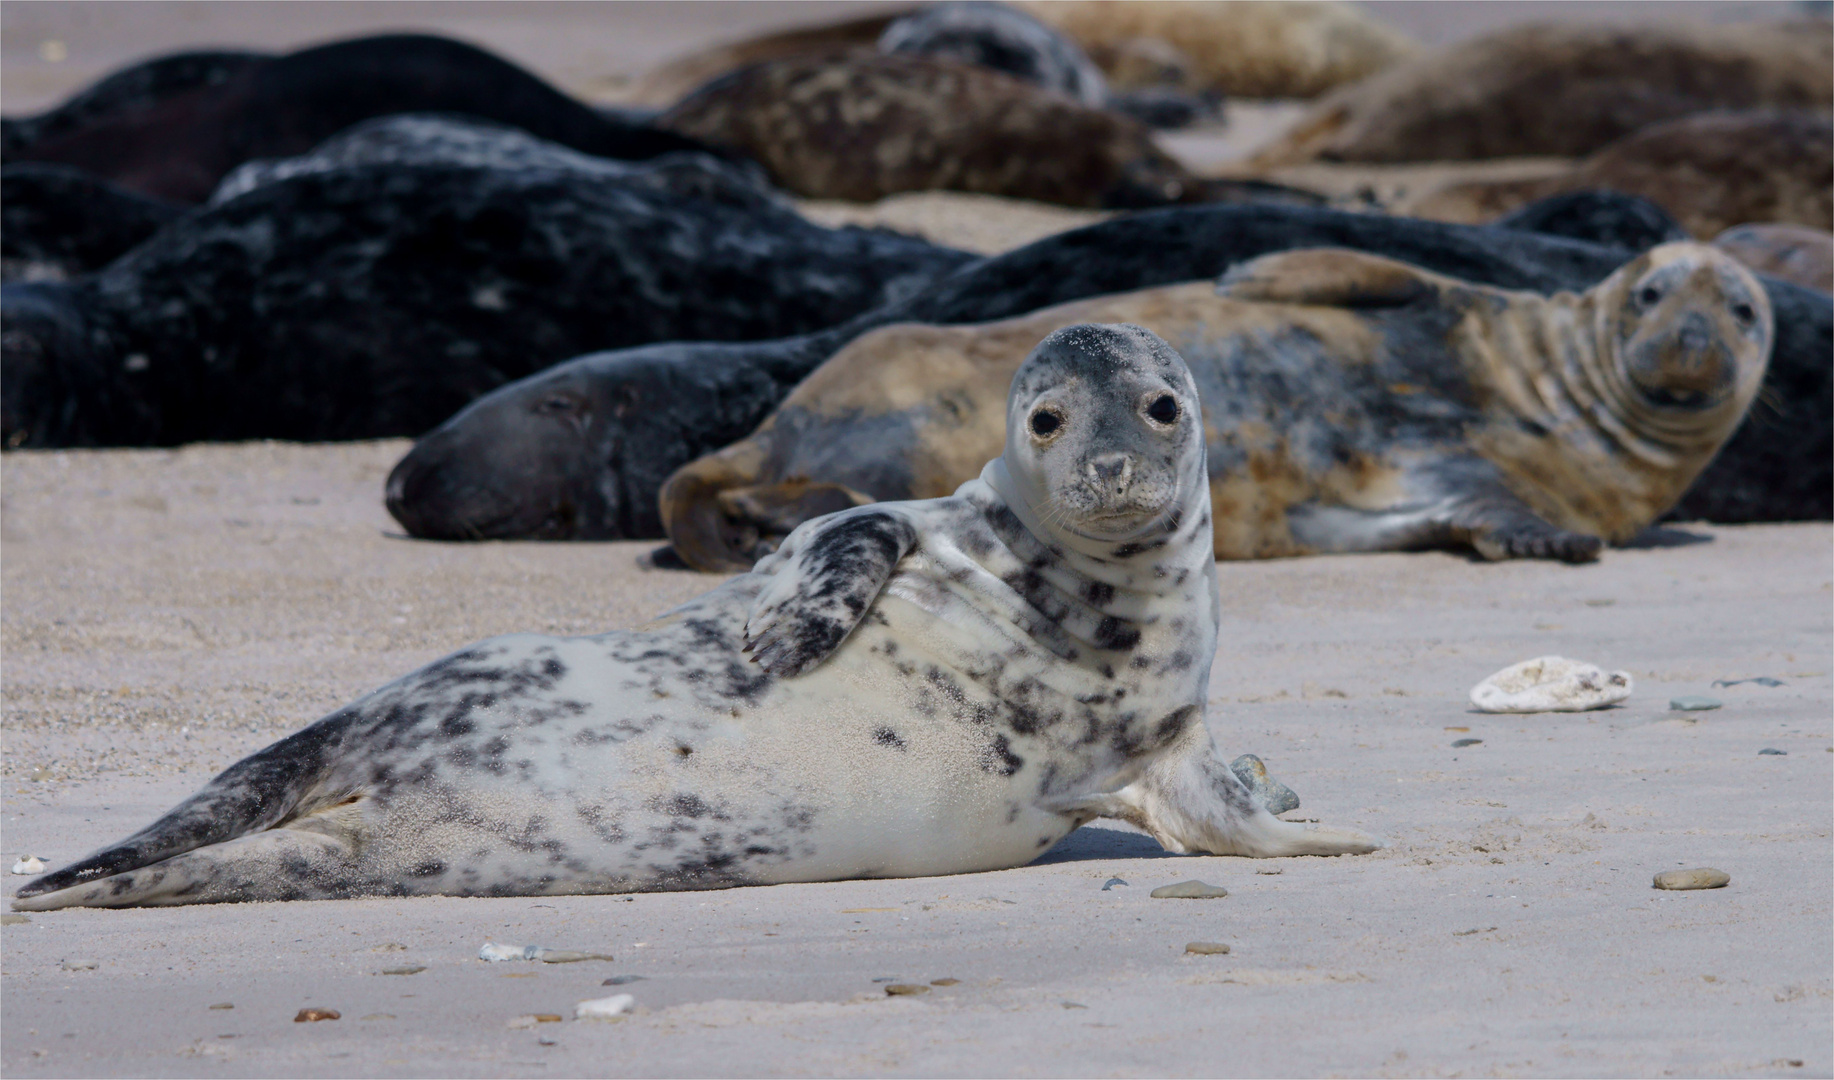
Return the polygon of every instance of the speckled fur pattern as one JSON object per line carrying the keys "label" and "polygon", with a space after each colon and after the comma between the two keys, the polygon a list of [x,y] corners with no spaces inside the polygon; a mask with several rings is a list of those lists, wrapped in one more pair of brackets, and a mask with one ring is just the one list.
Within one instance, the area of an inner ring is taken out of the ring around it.
{"label": "speckled fur pattern", "polygon": [[851,52],[797,56],[758,63],[723,76],[685,98],[657,120],[661,127],[756,158],[780,186],[805,197],[870,202],[901,192],[940,189],[967,191],[1093,208],[1136,208],[1208,199],[1208,186],[1155,146],[1147,126],[991,69],[924,56]]}
{"label": "speckled fur pattern", "polygon": [[172,201],[200,203],[226,173],[246,160],[298,155],[351,125],[379,116],[416,111],[464,115],[512,126],[592,155],[634,160],[707,148],[677,134],[609,116],[565,95],[528,72],[473,45],[432,35],[398,34],[350,39],[277,56],[249,53],[201,52],[162,57],[115,73],[48,114],[7,122],[4,156],[9,164],[29,160],[71,165],[133,190]]}
{"label": "speckled fur pattern", "polygon": [[495,387],[582,352],[654,342],[766,339],[814,331],[911,295],[976,257],[891,233],[813,225],[760,188],[750,171],[699,153],[628,164],[597,161],[498,127],[399,121],[348,137],[324,155],[173,223],[98,274],[68,283],[8,286],[0,300],[7,331],[0,366],[4,440],[13,446],[164,445],[199,440],[270,438],[313,440],[419,435]]}
{"label": "speckled fur pattern", "polygon": [[[519,635],[487,641],[428,666],[235,765],[146,830],[21,888],[14,905],[23,909],[412,894],[523,895],[659,890],[977,871],[1024,865],[1080,824],[1102,815],[1137,823],[1171,849],[1257,856],[1367,852],[1380,843],[1359,833],[1276,820],[1215,752],[1203,715],[1219,617],[1196,386],[1174,350],[1138,326],[1076,326],[1045,339],[1015,379],[1009,408],[1016,436],[979,477],[946,499],[864,507],[807,522],[769,562],[636,629],[577,639]],[[1042,411],[1057,418],[1049,434],[1030,421]]]}
{"label": "speckled fur pattern", "polygon": [[[388,507],[411,535],[447,539],[607,539],[663,536],[657,492],[676,469],[750,435],[809,373],[863,333],[899,322],[954,324],[1006,319],[1062,303],[1217,275],[1254,256],[1306,247],[1344,247],[1379,254],[1466,282],[1547,294],[1591,288],[1633,257],[1631,251],[1514,231],[1301,207],[1202,206],[1144,212],[1069,231],[964,267],[911,297],[810,336],[739,344],[680,342],[581,357],[487,395],[422,438],[395,468],[386,485]],[[1767,279],[1778,334],[1764,394],[1746,421],[1674,512],[1713,521],[1825,520],[1834,512],[1834,375],[1826,359],[1834,350],[1834,305],[1826,294]]]}
{"label": "speckled fur pattern", "polygon": [[1108,90],[1102,72],[1072,39],[1021,10],[989,0],[950,0],[921,8],[891,23],[877,41],[882,52],[935,57],[991,68],[1064,95],[1095,109],[1108,104]]}
{"label": "speckled fur pattern", "polygon": [[1198,282],[1068,304],[1004,322],[962,327],[895,325],[862,336],[807,378],[753,436],[689,465],[665,484],[661,501],[675,551],[700,570],[742,569],[797,523],[778,491],[839,491],[856,500],[925,498],[952,489],[1005,437],[1000,392],[1032,342],[1061,326],[1090,321],[1140,323],[1166,338],[1187,359],[1202,394],[1219,559],[1471,544],[1488,557],[1592,558],[1605,540],[1626,541],[1675,502],[1743,417],[1765,373],[1772,332],[1765,292],[1729,258],[1699,244],[1657,247],[1584,295],[1513,293],[1424,273],[1397,262],[1347,251],[1315,250],[1265,256],[1233,271],[1223,292]]}

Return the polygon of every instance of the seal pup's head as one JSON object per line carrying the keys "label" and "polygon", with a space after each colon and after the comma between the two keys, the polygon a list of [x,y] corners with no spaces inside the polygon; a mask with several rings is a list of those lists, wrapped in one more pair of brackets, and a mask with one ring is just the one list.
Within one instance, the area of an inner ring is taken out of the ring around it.
{"label": "seal pup's head", "polygon": [[1129,324],[1081,324],[1054,331],[1035,347],[1016,373],[1009,393],[1005,450],[997,462],[998,490],[1041,536],[1097,558],[1126,558],[1189,525],[1194,507],[1208,508],[1201,410],[1195,383],[1183,359],[1168,343],[1147,329]]}
{"label": "seal pup's head", "polygon": [[1617,270],[1593,291],[1600,345],[1600,372],[1625,420],[1640,433],[1675,446],[1724,438],[1758,392],[1775,335],[1768,293],[1749,271],[1728,255],[1702,243],[1680,242],[1656,246]]}

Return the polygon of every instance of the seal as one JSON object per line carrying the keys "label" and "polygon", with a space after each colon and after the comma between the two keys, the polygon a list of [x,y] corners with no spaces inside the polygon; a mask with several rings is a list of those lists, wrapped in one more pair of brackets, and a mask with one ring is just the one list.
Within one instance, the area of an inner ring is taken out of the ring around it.
{"label": "seal", "polygon": [[1093,0],[1028,0],[1018,6],[1073,37],[1106,72],[1112,85],[1130,91],[1167,82],[1158,69],[1170,66],[1178,72],[1175,85],[1186,91],[1252,98],[1311,98],[1340,85],[1360,81],[1402,60],[1417,48],[1409,39],[1354,4],[1335,2],[1216,2],[1198,3],[1137,0],[1122,4]]}
{"label": "seal", "polygon": [[[1464,281],[1545,293],[1589,289],[1633,257],[1632,252],[1513,231],[1308,208],[1203,206],[1144,212],[1072,230],[963,268],[909,298],[820,333],[776,341],[731,344],[678,342],[580,357],[487,395],[421,438],[387,478],[387,508],[411,535],[439,539],[601,539],[662,537],[659,488],[677,468],[750,435],[805,376],[862,333],[898,322],[945,324],[996,321],[1073,300],[1220,275],[1237,263],[1268,253],[1306,247],[1348,247],[1380,254]],[[1834,514],[1834,381],[1826,358],[1834,352],[1834,305],[1825,294],[1767,281],[1778,329],[1763,401],[1675,511],[1697,521],[1825,520]]]}
{"label": "seal", "polygon": [[1545,197],[1488,222],[1495,227],[1575,239],[1594,244],[1640,252],[1663,243],[1689,240],[1693,237],[1662,208],[1646,199],[1611,190],[1585,189]]}
{"label": "seal", "polygon": [[1834,237],[1828,231],[1784,224],[1758,223],[1736,226],[1718,235],[1712,241],[1715,246],[1731,254],[1755,272],[1769,274],[1805,287],[1823,292],[1834,292]]}
{"label": "seal", "polygon": [[400,34],[351,39],[279,56],[214,52],[163,57],[109,77],[51,113],[12,124],[7,135],[6,160],[52,162],[81,168],[113,183],[166,200],[194,203],[204,200],[228,171],[246,160],[297,155],[355,123],[391,113],[432,112],[465,115],[520,128],[536,136],[595,156],[636,160],[708,148],[682,136],[596,110],[565,95],[528,72],[475,46],[431,35]]}
{"label": "seal", "polygon": [[860,337],[806,379],[753,436],[685,467],[662,487],[662,513],[675,553],[698,570],[746,568],[818,509],[879,499],[921,498],[961,483],[1002,439],[1001,390],[1032,342],[1062,326],[1086,322],[1136,321],[1169,341],[1189,361],[1202,397],[1218,559],[1468,545],[1487,558],[1594,559],[1605,541],[1626,542],[1670,508],[1739,424],[1762,382],[1771,343],[1771,313],[1762,287],[1735,260],[1703,244],[1677,243],[1655,248],[1581,295],[1511,292],[1460,282],[1375,256],[1329,248],[1266,256],[1231,271],[1221,296],[1203,282],[1088,300],[980,326],[893,325]]}
{"label": "seal", "polygon": [[63,281],[101,268],[183,214],[188,208],[121,188],[71,167],[28,163],[0,168],[0,281]]}
{"label": "seal", "polygon": [[[529,136],[473,126],[464,145],[497,144],[496,164],[441,163],[437,154],[412,163],[393,150],[369,164],[302,168],[174,222],[97,275],[63,284],[8,285],[0,299],[7,332],[0,347],[0,429],[8,446],[163,445],[203,439],[345,439],[419,434],[495,387],[580,353],[662,340],[766,339],[814,331],[907,296],[978,257],[891,233],[817,227],[756,186],[748,171],[698,153],[638,163],[570,162],[570,151],[526,152]],[[402,122],[355,137],[407,130]]]}
{"label": "seal", "polygon": [[1204,716],[1221,607],[1214,576],[1198,393],[1187,366],[1167,344],[1136,326],[1075,326],[1044,339],[1013,380],[1005,451],[951,498],[865,507],[808,522],[768,563],[638,628],[573,639],[524,634],[487,641],[423,668],[234,765],[142,832],[22,887],[14,905],[23,909],[419,894],[524,895],[662,890],[983,871],[1024,865],[1083,823],[1104,816],[1136,824],[1172,851],[1267,856],[1370,852],[1380,843],[1359,832],[1279,821],[1216,752]]}
{"label": "seal", "polygon": [[1469,160],[1524,156],[1582,157],[1652,124],[1712,110],[1785,109],[1826,110],[1834,89],[1834,29],[1825,18],[1712,26],[1677,23],[1629,28],[1605,25],[1549,24],[1515,27],[1417,57],[1321,98],[1284,136],[1257,153],[1249,164],[1265,170],[1315,160],[1374,163]]}
{"label": "seal", "polygon": [[1029,199],[1071,206],[1119,209],[1205,201],[1278,201],[1317,204],[1321,197],[1269,183],[1200,179],[1156,146],[1148,126],[1116,113],[1094,108],[991,69],[922,56],[856,53],[798,55],[751,65],[708,83],[657,118],[660,126],[760,161],[777,185],[804,197],[871,202],[900,192],[945,189]]}
{"label": "seal", "polygon": [[1661,206],[1694,236],[1708,238],[1736,225],[1751,222],[1791,223],[1825,231],[1834,226],[1834,125],[1826,113],[1804,110],[1753,110],[1704,113],[1650,125],[1612,143],[1561,174],[1527,180],[1467,181],[1443,186],[1394,207],[1397,212],[1442,220],[1477,222],[1551,194],[1590,188],[1638,195]]}
{"label": "seal", "polygon": [[1109,105],[1108,87],[1101,71],[1072,39],[1021,10],[990,0],[948,0],[919,9],[890,23],[876,43],[883,53],[925,56],[989,68],[1064,95],[1095,109]]}

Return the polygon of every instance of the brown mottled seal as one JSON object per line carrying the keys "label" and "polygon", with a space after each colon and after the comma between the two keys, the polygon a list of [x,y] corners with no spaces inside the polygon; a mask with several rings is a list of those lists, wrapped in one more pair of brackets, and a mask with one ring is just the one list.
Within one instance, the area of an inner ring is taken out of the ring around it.
{"label": "brown mottled seal", "polygon": [[769,562],[635,628],[579,638],[521,634],[491,639],[424,667],[233,765],[149,827],[20,888],[13,905],[25,910],[387,895],[542,895],[669,890],[973,872],[1023,866],[1077,827],[1100,816],[1136,824],[1171,851],[1257,856],[1330,855],[1373,851],[1381,842],[1357,831],[1282,821],[1216,752],[1204,714],[1220,619],[1196,386],[1178,354],[1139,326],[1075,326],[1046,337],[1011,381],[1011,437],[978,478],[948,498],[862,507],[806,523]]}
{"label": "brown mottled seal", "polygon": [[1188,358],[1204,405],[1216,556],[1233,559],[1470,544],[1486,557],[1594,558],[1605,541],[1625,542],[1674,504],[1737,426],[1763,379],[1773,334],[1769,300],[1747,270],[1711,246],[1676,242],[1651,249],[1585,293],[1546,296],[1473,285],[1362,252],[1316,249],[1264,256],[1228,275],[1221,290],[1193,283],[1087,300],[978,326],[893,325],[862,336],[809,376],[752,437],[682,468],[663,488],[662,509],[670,538],[685,560],[704,569],[742,569],[809,514],[872,499],[917,497],[952,490],[1003,437],[1003,388],[1029,345],[1058,326],[1089,320],[1127,321],[1151,328]]}
{"label": "brown mottled seal", "polygon": [[1553,194],[1589,189],[1602,189],[1639,196],[1661,206],[1696,237],[1710,237],[1744,222],[1789,222],[1825,231],[1834,226],[1834,122],[1827,114],[1806,110],[1752,110],[1702,113],[1652,125],[1616,141],[1562,174],[1534,179],[1459,182],[1390,208],[1397,214],[1476,224]]}
{"label": "brown mottled seal", "polygon": [[[1095,208],[1128,208],[1226,198],[1258,189],[1202,180],[1157,148],[1146,125],[986,68],[919,56],[850,53],[797,56],[752,65],[707,84],[658,118],[661,127],[743,152],[762,164],[778,185],[805,197],[869,202],[904,191],[950,189]],[[1316,202],[1289,191],[1284,198]]]}
{"label": "brown mottled seal", "polygon": [[1269,168],[1316,160],[1375,163],[1479,159],[1534,155],[1581,157],[1652,123],[1715,109],[1803,108],[1826,111],[1834,94],[1834,33],[1825,19],[1790,23],[1622,28],[1574,25],[1521,26],[1419,57],[1324,97],[1285,137],[1255,155],[1253,166]]}
{"label": "brown mottled seal", "polygon": [[1834,292],[1834,233],[1788,224],[1758,223],[1735,226],[1714,238],[1713,245],[1731,254],[1750,269],[1823,292]]}

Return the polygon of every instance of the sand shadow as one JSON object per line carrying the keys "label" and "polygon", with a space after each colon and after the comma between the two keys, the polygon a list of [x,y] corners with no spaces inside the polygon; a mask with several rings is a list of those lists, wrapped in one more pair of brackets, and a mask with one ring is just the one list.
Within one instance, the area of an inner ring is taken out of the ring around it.
{"label": "sand shadow", "polygon": [[1029,864],[1035,866],[1080,861],[1123,859],[1155,859],[1179,857],[1163,848],[1157,841],[1143,834],[1092,825],[1087,825],[1073,831],[1055,846]]}
{"label": "sand shadow", "polygon": [[1625,543],[1615,546],[1627,550],[1644,550],[1692,546],[1714,542],[1712,536],[1661,525],[1656,525],[1645,529]]}

